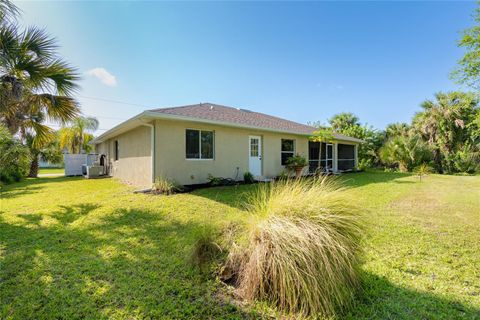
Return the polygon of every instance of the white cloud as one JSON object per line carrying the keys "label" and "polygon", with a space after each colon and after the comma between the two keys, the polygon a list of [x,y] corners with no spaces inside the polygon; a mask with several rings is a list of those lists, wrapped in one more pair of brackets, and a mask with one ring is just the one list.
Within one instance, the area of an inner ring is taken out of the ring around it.
{"label": "white cloud", "polygon": [[98,67],[92,69],[88,71],[87,72],[88,75],[93,76],[97,78],[104,84],[111,87],[116,87],[117,83],[116,77],[109,72],[104,68],[100,67]]}

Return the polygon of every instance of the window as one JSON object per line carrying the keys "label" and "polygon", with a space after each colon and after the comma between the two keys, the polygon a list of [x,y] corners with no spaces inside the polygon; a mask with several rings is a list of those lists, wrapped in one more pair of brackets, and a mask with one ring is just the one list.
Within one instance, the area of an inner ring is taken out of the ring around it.
{"label": "window", "polygon": [[186,159],[214,159],[214,131],[207,131],[187,129],[186,132]]}
{"label": "window", "polygon": [[250,157],[258,157],[259,155],[259,139],[257,138],[250,138]]}
{"label": "window", "polygon": [[351,170],[355,167],[355,145],[338,144],[338,169],[342,171]]}
{"label": "window", "polygon": [[281,142],[281,165],[286,165],[287,159],[295,155],[295,140],[289,139],[282,139]]}
{"label": "window", "polygon": [[114,153],[114,157],[115,161],[119,160],[119,145],[118,140],[115,140],[114,148],[115,147]]}

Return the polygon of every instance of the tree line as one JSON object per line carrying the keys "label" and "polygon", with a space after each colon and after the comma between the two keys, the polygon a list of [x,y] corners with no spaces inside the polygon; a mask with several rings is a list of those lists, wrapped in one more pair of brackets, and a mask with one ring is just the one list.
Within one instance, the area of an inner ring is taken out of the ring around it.
{"label": "tree line", "polygon": [[384,167],[405,172],[410,172],[423,165],[427,165],[433,170],[440,173],[474,173],[480,169],[480,119],[479,96],[475,93],[456,92],[437,93],[434,100],[425,100],[421,105],[421,110],[417,112],[410,123],[394,123],[387,126],[385,130],[377,130],[370,126],[361,124],[358,117],[351,113],[341,113],[334,116],[329,120],[329,125],[321,128],[364,140],[365,142],[359,146],[359,168],[363,169],[371,167]]}

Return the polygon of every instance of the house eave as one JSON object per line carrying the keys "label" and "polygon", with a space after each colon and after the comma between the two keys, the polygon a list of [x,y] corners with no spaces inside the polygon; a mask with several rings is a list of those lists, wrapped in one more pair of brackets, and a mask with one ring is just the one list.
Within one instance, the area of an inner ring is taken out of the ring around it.
{"label": "house eave", "polygon": [[[269,132],[282,133],[306,137],[310,137],[313,133],[305,133],[286,130],[253,126],[248,125],[222,121],[205,119],[161,113],[150,111],[145,111],[116,126],[97,137],[91,141],[91,144],[99,144],[111,138],[135,128],[149,121],[158,119],[176,121],[185,121],[217,125],[221,126],[255,130]],[[362,143],[364,140],[348,137],[343,137],[340,139],[334,139],[334,141],[342,141],[356,143]]]}

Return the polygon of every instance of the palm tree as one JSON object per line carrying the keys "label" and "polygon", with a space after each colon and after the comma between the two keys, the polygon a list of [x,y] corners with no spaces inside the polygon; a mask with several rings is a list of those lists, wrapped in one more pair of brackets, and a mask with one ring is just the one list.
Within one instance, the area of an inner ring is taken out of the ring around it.
{"label": "palm tree", "polygon": [[76,70],[57,56],[56,51],[57,47],[54,39],[49,36],[44,30],[33,27],[21,30],[9,20],[17,14],[18,10],[12,3],[6,0],[0,0],[0,122],[6,125],[12,134],[17,134],[24,140],[28,137],[33,139],[30,144],[34,149],[40,149],[50,142],[54,137],[53,130],[43,123],[46,119],[63,124],[75,118],[79,112],[79,105],[71,96],[78,87],[76,83],[79,79]]}
{"label": "palm tree", "polygon": [[360,126],[359,119],[357,116],[351,113],[347,112],[343,112],[335,115],[331,118],[330,117],[329,122],[334,131],[341,133],[342,133],[342,130],[348,127],[355,126]]}
{"label": "palm tree", "polygon": [[407,172],[410,171],[418,165],[429,160],[431,153],[426,143],[421,138],[419,135],[411,134],[407,136],[395,136],[386,142],[384,146],[380,150],[380,158],[385,164],[398,166],[399,170],[403,172]]}
{"label": "palm tree", "polygon": [[62,154],[59,145],[58,137],[55,133],[55,138],[50,140],[39,147],[38,144],[34,144],[36,138],[33,133],[30,132],[25,135],[25,144],[30,149],[31,159],[28,176],[31,177],[37,177],[38,173],[40,159],[44,161],[57,164],[62,162]]}
{"label": "palm tree", "polygon": [[440,172],[451,172],[454,170],[453,159],[456,150],[469,140],[466,124],[472,122],[475,116],[478,100],[473,94],[469,93],[456,92],[440,93],[435,94],[436,101],[426,100],[422,105],[423,111],[416,114],[413,121],[413,125],[428,143],[432,149],[434,161]]}
{"label": "palm tree", "polygon": [[21,32],[13,25],[1,27],[0,36],[0,94],[2,102],[0,106],[0,121],[6,124],[12,134],[30,129],[36,132],[36,140],[40,143],[47,138],[48,133],[53,131],[33,118],[41,113],[50,120],[63,123],[72,119],[79,113],[78,103],[70,96],[77,88],[76,82],[79,78],[75,70],[55,55],[55,41],[47,35],[45,31],[34,27]]}
{"label": "palm tree", "polygon": [[83,151],[88,152],[91,148],[88,142],[92,140],[94,136],[88,132],[92,132],[98,129],[99,123],[97,119],[93,117],[77,117],[72,121],[70,126],[60,129],[60,148],[67,148],[70,153],[82,153]]}
{"label": "palm tree", "polygon": [[386,128],[385,132],[386,136],[387,139],[396,136],[404,136],[408,135],[410,128],[410,126],[406,123],[392,123],[394,124],[389,124]]}

